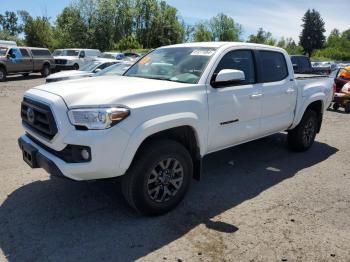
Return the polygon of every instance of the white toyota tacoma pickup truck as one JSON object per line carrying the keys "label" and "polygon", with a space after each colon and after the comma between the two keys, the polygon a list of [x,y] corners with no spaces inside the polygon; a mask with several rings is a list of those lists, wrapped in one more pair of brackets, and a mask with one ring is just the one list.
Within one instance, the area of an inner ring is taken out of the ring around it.
{"label": "white toyota tacoma pickup truck", "polygon": [[21,116],[25,134],[19,138],[19,145],[23,153],[23,159],[33,168],[44,168],[48,173],[76,180],[92,180],[122,176],[122,189],[127,202],[140,213],[147,215],[163,214],[173,208],[183,199],[192,178],[200,179],[202,158],[210,153],[283,131],[288,131],[288,144],[293,151],[305,151],[311,147],[317,134],[320,130],[324,111],[332,99],[331,78],[315,76],[295,77],[289,55],[282,49],[257,44],[216,42],[182,44],[158,48],[137,62],[122,76],[108,76],[48,84],[30,89],[25,93],[21,107]]}

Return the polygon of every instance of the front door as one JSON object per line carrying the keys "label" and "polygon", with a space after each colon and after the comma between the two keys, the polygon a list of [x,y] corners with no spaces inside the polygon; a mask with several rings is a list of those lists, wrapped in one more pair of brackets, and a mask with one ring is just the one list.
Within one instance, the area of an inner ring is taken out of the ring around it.
{"label": "front door", "polygon": [[256,81],[255,63],[254,54],[251,50],[235,50],[227,52],[220,61],[214,73],[213,79],[217,73],[224,69],[236,69],[245,72],[245,81],[227,86],[218,88],[208,87],[209,119],[209,125],[208,148],[209,152],[218,150],[253,139],[259,135],[261,109],[262,101],[261,86],[255,85]]}

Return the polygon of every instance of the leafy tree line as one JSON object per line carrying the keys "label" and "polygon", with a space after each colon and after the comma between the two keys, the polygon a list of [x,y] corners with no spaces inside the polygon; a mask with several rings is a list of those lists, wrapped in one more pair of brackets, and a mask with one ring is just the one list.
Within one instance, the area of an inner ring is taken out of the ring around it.
{"label": "leafy tree line", "polygon": [[[7,12],[0,14],[0,39],[14,40],[21,44],[32,46],[43,46],[51,49],[79,47],[99,49],[103,51],[108,50],[148,49],[176,43],[196,41],[242,41],[243,26],[237,22],[231,17],[221,13],[207,20],[199,22],[194,25],[186,25],[180,17],[177,9],[161,0],[75,0],[53,20],[45,16],[39,17],[32,17],[27,11]],[[285,49],[291,54],[305,54],[321,59],[344,60],[350,60],[350,29],[344,32],[334,29],[327,39],[325,35],[325,24],[319,12],[313,9],[307,11],[302,19],[302,29],[298,44],[291,38],[285,38],[277,39],[273,37],[272,33],[259,28],[256,33],[249,36],[246,42],[266,44],[280,47]]]}

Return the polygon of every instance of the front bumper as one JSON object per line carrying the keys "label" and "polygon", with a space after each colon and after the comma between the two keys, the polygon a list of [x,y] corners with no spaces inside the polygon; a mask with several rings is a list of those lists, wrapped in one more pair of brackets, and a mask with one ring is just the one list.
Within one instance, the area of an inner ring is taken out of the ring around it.
{"label": "front bumper", "polygon": [[[118,136],[114,137],[113,132],[102,132],[96,136],[96,131],[92,131],[92,134],[87,134],[91,131],[81,131],[67,138],[68,144],[70,144],[74,141],[91,148],[91,161],[87,162],[69,163],[35,141],[28,135],[22,135],[18,140],[19,146],[23,154],[23,159],[31,168],[42,168],[50,174],[55,175],[60,177],[64,177],[79,181],[86,180],[91,180],[109,178],[120,176],[124,174],[126,170],[122,169],[120,166],[120,162],[122,158],[128,141],[128,137],[127,133],[119,129]],[[25,156],[29,151],[31,155],[29,163]]]}
{"label": "front bumper", "polygon": [[55,65],[55,69],[56,71],[67,70],[72,70],[74,69],[74,65],[68,65],[57,64]]}
{"label": "front bumper", "polygon": [[[32,168],[42,168],[47,172],[50,174],[60,177],[65,177],[55,163],[52,161],[47,157],[41,153],[34,147],[29,143],[27,143],[23,137],[19,137],[18,142],[19,146],[22,151],[23,156],[23,160],[29,164]],[[28,163],[27,156],[24,155],[28,153],[23,150],[29,150],[31,151],[31,163]],[[33,159],[32,157],[36,156]]]}

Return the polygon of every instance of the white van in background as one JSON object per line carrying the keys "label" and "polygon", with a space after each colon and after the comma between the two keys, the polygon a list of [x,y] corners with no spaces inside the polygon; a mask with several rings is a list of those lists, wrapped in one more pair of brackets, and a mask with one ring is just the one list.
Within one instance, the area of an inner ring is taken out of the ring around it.
{"label": "white van in background", "polygon": [[70,70],[72,69],[77,70],[98,57],[101,53],[99,50],[95,49],[56,49],[53,53],[54,59],[55,57],[56,70]]}
{"label": "white van in background", "polygon": [[1,40],[0,41],[0,46],[7,47],[13,47],[17,46],[17,45],[15,41]]}

